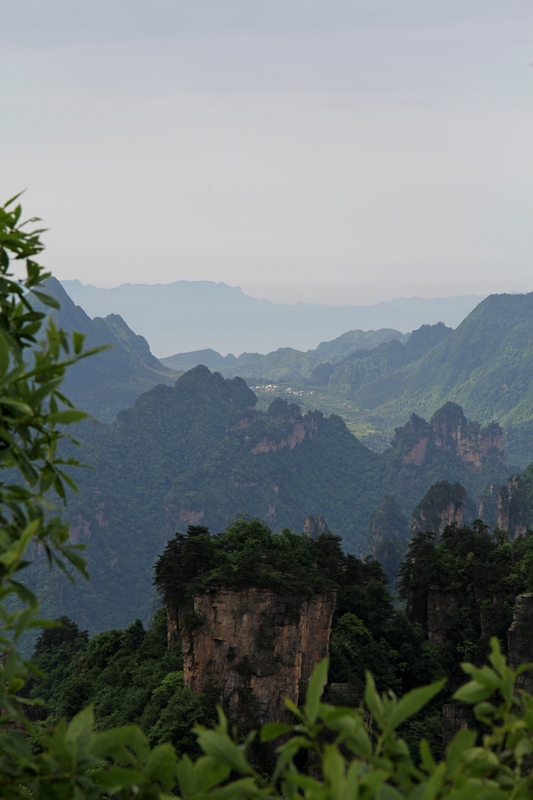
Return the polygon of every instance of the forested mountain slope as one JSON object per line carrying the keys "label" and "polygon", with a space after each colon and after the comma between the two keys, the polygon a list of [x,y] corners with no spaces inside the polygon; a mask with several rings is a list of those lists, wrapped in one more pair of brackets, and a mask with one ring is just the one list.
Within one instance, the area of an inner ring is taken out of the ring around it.
{"label": "forested mountain slope", "polygon": [[315,411],[303,414],[298,406],[276,399],[266,413],[256,410],[256,397],[241,378],[227,379],[200,366],[179,378],[174,388],[161,385],[140,396],[133,408],[119,414],[115,425],[84,423],[79,430],[84,462],[95,466],[75,475],[82,492],[70,500],[68,512],[74,541],[87,544],[91,584],[72,589],[61,580],[50,586],[45,557],[41,557],[38,581],[46,584],[51,614],[67,613],[92,631],[129,623],[134,617],[148,618],[151,606],[151,572],[154,560],[169,537],[189,524],[207,525],[213,533],[223,529],[231,518],[241,513],[262,519],[276,531],[286,527],[301,532],[306,515],[324,516],[332,532],[342,536],[344,549],[361,554],[370,517],[385,495],[392,495],[407,515],[436,480],[460,481],[474,498],[490,483],[503,483],[507,477],[497,425],[482,431],[479,425],[467,422],[458,406],[443,409],[430,423],[413,416],[405,427],[398,429],[393,445],[382,455],[369,450],[352,435],[339,417]]}
{"label": "forested mountain slope", "polygon": [[323,377],[322,382],[343,391],[354,391],[378,378],[394,373],[408,365],[417,362],[452,334],[452,329],[446,327],[442,322],[434,325],[424,325],[414,331],[403,342],[390,340],[372,348],[360,349],[348,355],[337,364],[331,363],[327,366],[323,363],[314,373],[317,378]]}
{"label": "forested mountain slope", "polygon": [[279,382],[279,392],[303,390],[302,402],[308,406],[315,405],[325,411],[337,410],[363,441],[381,449],[392,436],[395,426],[401,423],[413,412],[428,418],[448,400],[463,406],[467,416],[487,425],[494,420],[502,427],[508,461],[523,470],[533,458],[533,293],[518,295],[492,295],[481,302],[454,331],[443,324],[425,325],[403,338],[393,336],[374,345],[368,340],[342,356],[338,350],[334,357],[318,350],[305,355],[286,349],[264,356],[245,354],[235,361],[226,361],[219,367],[225,375],[240,374],[256,383]]}
{"label": "forested mountain slope", "polygon": [[428,416],[445,402],[451,400],[460,404],[468,416],[486,424],[493,420],[499,423],[503,429],[508,460],[524,467],[530,462],[533,454],[533,293],[519,295],[492,295],[480,303],[451,335],[435,346],[420,360],[393,374],[388,374],[359,388],[354,395],[354,400],[384,420],[398,422],[410,411]]}
{"label": "forested mountain slope", "polygon": [[325,362],[329,366],[340,361],[353,352],[370,350],[382,344],[394,341],[405,342],[410,336],[390,328],[384,328],[376,331],[349,331],[330,341],[320,343],[316,349],[304,352],[287,347],[283,347],[265,355],[257,353],[243,353],[237,357],[230,354],[224,357],[212,350],[204,350],[178,354],[162,359],[162,363],[174,370],[185,371],[201,364],[221,372],[224,377],[241,377],[250,382],[275,382],[304,380],[309,383],[315,382],[314,371]]}
{"label": "forested mountain slope", "polygon": [[[43,285],[44,291],[60,302],[60,310],[43,309],[53,316],[59,326],[68,331],[78,331],[85,334],[87,348],[106,346],[111,348],[95,357],[83,360],[69,369],[64,384],[65,394],[77,405],[101,421],[112,421],[119,410],[131,406],[139,395],[159,383],[173,384],[178,375],[162,364],[152,354],[146,340],[133,332],[119,315],[111,314],[104,318],[90,319],[83,309],[75,305],[56,278],[49,278]],[[34,297],[32,303],[36,309],[42,309],[42,304]]]}

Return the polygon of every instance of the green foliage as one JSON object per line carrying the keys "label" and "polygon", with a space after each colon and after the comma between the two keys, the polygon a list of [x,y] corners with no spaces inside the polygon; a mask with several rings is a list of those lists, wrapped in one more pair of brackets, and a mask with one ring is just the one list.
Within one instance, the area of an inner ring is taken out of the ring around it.
{"label": "green foliage", "polygon": [[[49,561],[65,569],[70,566],[85,574],[84,563],[77,547],[68,542],[68,526],[57,516],[46,496],[52,491],[61,499],[65,499],[67,486],[74,486],[67,469],[78,462],[72,458],[64,459],[59,456],[58,447],[61,440],[68,437],[63,426],[84,418],[86,414],[74,408],[60,390],[66,368],[90,353],[83,351],[83,336],[73,335],[71,340],[51,320],[43,333],[42,326],[45,315],[33,309],[26,294],[30,290],[44,303],[54,306],[56,302],[38,289],[47,276],[33,258],[42,250],[39,228],[26,232],[23,227],[38,220],[21,221],[22,210],[15,197],[0,209],[0,465],[6,478],[0,485],[0,646],[4,653],[3,666],[4,680],[0,681],[0,704],[10,713],[17,714],[17,700],[11,689],[19,689],[25,669],[16,649],[18,641],[27,629],[37,625],[38,600],[21,581],[21,573],[28,564],[28,552],[31,545],[38,543]],[[13,277],[11,260],[24,262],[25,273],[19,278]]]}
{"label": "green foliage", "polygon": [[[58,444],[69,437],[64,427],[87,416],[76,409],[60,390],[66,369],[91,353],[83,348],[83,335],[75,332],[70,339],[51,319],[43,332],[44,312],[34,310],[27,292],[52,308],[57,302],[40,289],[47,275],[33,258],[41,252],[40,229],[25,231],[25,226],[36,221],[21,222],[22,210],[15,197],[0,209],[0,463],[5,479],[0,484],[0,705],[2,712],[0,735],[0,787],[4,798],[97,798],[118,792],[140,798],[153,798],[174,785],[176,758],[171,746],[165,743],[151,750],[144,734],[136,726],[125,726],[96,734],[92,708],[81,709],[68,724],[64,722],[49,730],[31,722],[31,684],[24,686],[30,669],[38,669],[22,659],[18,650],[21,638],[30,628],[51,626],[38,619],[39,601],[21,579],[29,561],[30,548],[38,544],[51,564],[87,575],[79,547],[68,543],[68,525],[61,520],[49,499],[51,492],[64,501],[67,487],[76,488],[67,469],[78,464],[74,458],[63,459],[59,454]],[[43,631],[37,642],[37,653],[53,667],[61,671],[61,654],[87,646],[86,635],[66,619],[60,630]],[[62,699],[69,714],[85,695],[67,683]],[[12,261],[22,261],[20,277],[14,277]],[[139,631],[132,630],[128,646],[134,647]]]}
{"label": "green foliage", "polygon": [[41,677],[34,678],[29,685],[29,697],[39,699],[44,705],[32,709],[29,714],[46,730],[63,718],[70,720],[88,704],[93,704],[95,730],[107,730],[115,726],[138,724],[146,735],[151,745],[169,742],[180,752],[196,753],[196,741],[191,728],[196,723],[207,723],[213,718],[214,706],[209,695],[194,696],[184,684],[181,654],[168,649],[165,611],[159,610],[152,625],[146,632],[139,620],[124,631],[112,630],[99,634],[89,642],[86,633],[79,632],[76,625],[66,618],[62,620],[62,627],[51,629],[55,634],[55,639],[39,637],[31,662],[41,671]]}
{"label": "green foliage", "polygon": [[392,690],[401,695],[413,688],[421,681],[433,681],[443,676],[443,672],[440,654],[435,646],[426,640],[420,626],[411,623],[403,612],[394,608],[392,598],[387,588],[384,574],[377,562],[369,560],[362,562],[351,556],[347,556],[343,579],[340,583],[330,642],[331,660],[331,680],[335,682],[349,682],[359,695],[365,682],[365,673],[369,670],[374,674],[377,685],[381,691]]}
{"label": "green foliage", "polygon": [[517,675],[506,664],[497,642],[493,639],[489,666],[479,670],[468,663],[462,666],[472,680],[456,693],[456,699],[473,705],[476,718],[484,727],[485,732],[479,740],[475,731],[461,730],[449,745],[444,760],[434,760],[426,740],[420,741],[418,753],[411,754],[400,732],[442,689],[443,681],[411,691],[399,699],[392,693],[381,694],[377,691],[371,674],[367,673],[363,704],[358,708],[335,707],[320,701],[328,665],[324,661],[318,666],[310,682],[304,707],[300,710],[287,703],[296,718],[295,725],[271,723],[262,727],[260,741],[267,746],[281,737],[273,769],[259,775],[246,755],[253,737],[238,745],[228,733],[227,721],[222,713],[214,731],[198,727],[199,744],[206,755],[195,762],[183,758],[178,768],[179,796],[193,800],[206,796],[236,798],[308,798],[312,800],[337,800],[341,798],[367,800],[526,800],[533,791],[533,779],[528,768],[533,746],[533,697],[515,687]]}
{"label": "green foliage", "polygon": [[156,562],[154,583],[168,606],[175,607],[187,601],[195,593],[219,586],[236,589],[251,587],[271,588],[281,593],[305,595],[337,588],[344,579],[346,560],[340,544],[340,538],[329,534],[322,534],[315,540],[302,534],[295,534],[286,528],[279,534],[274,534],[262,521],[242,519],[229,526],[224,533],[211,537],[205,527],[189,526],[186,537],[178,532],[167,544],[165,551]]}
{"label": "green foliage", "polygon": [[505,643],[512,618],[517,595],[532,590],[531,567],[533,560],[533,538],[531,534],[511,541],[502,530],[491,534],[480,519],[471,526],[447,527],[438,542],[432,533],[422,532],[413,538],[400,572],[399,589],[401,596],[410,600],[413,618],[417,618],[417,606],[424,607],[430,592],[437,593],[441,603],[450,606],[446,616],[445,645],[442,650],[444,668],[454,686],[460,678],[458,663],[466,657],[480,665],[485,658],[490,635]]}

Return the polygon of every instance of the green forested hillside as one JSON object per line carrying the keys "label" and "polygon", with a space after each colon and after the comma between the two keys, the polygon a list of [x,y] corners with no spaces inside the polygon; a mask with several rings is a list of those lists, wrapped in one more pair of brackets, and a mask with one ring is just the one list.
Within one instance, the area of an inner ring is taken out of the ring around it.
{"label": "green forested hillside", "polygon": [[337,412],[362,441],[377,449],[385,449],[393,434],[394,428],[414,412],[427,418],[446,402],[452,401],[462,405],[468,417],[487,424],[494,420],[503,428],[508,462],[524,469],[533,458],[533,294],[492,295],[481,302],[454,331],[441,324],[423,326],[406,337],[391,337],[374,345],[369,341],[344,354],[320,347],[310,355],[287,349],[264,356],[245,355],[217,366],[225,376],[239,374],[258,384],[279,383],[276,389],[258,390],[262,401],[271,396],[299,393],[298,401],[306,408],[318,407],[326,413]]}
{"label": "green forested hillside", "polygon": [[[115,425],[87,423],[78,426],[84,461],[95,467],[76,474],[81,493],[71,498],[68,511],[74,541],[87,544],[91,582],[75,590],[57,577],[51,577],[44,556],[37,554],[39,586],[45,586],[45,608],[53,615],[67,614],[92,631],[129,624],[136,616],[147,620],[152,606],[151,571],[156,556],[168,538],[189,524],[207,525],[214,534],[223,529],[231,518],[242,514],[260,518],[277,531],[285,527],[301,532],[306,516],[324,516],[332,532],[341,536],[346,551],[362,553],[370,517],[385,495],[392,495],[407,516],[432,484],[441,479],[461,482],[475,499],[489,483],[503,484],[508,475],[500,456],[483,460],[478,470],[463,460],[451,439],[441,445],[435,442],[432,424],[415,417],[397,431],[393,446],[381,455],[369,450],[351,434],[339,416],[325,417],[320,411],[302,413],[299,407],[277,398],[266,412],[256,411],[256,397],[241,378],[227,379],[200,366],[180,377],[174,387],[160,385],[139,397],[133,408],[119,414]],[[454,424],[470,429],[456,407],[443,412]],[[413,456],[421,437],[427,437],[423,459]],[[475,424],[471,431],[476,440],[485,435]]]}
{"label": "green forested hillside", "polygon": [[90,319],[82,308],[74,304],[61,285],[54,277],[44,281],[44,290],[60,302],[60,309],[56,311],[42,305],[36,297],[31,300],[35,308],[53,316],[59,326],[68,331],[78,331],[85,334],[87,347],[109,346],[109,350],[99,354],[96,358],[86,359],[74,365],[68,372],[64,384],[65,392],[73,402],[101,421],[110,422],[121,409],[131,406],[139,395],[159,383],[173,384],[178,374],[164,366],[153,356],[145,339],[132,331],[120,316],[114,313],[104,318]]}
{"label": "green forested hillside", "polygon": [[524,467],[530,462],[533,454],[533,293],[522,295],[492,295],[479,304],[450,336],[430,350],[422,359],[400,370],[388,374],[359,388],[354,394],[354,401],[390,425],[399,422],[408,411],[428,416],[449,399],[461,404],[468,416],[486,424],[494,419],[503,429],[508,461]]}
{"label": "green forested hillside", "polygon": [[213,349],[184,353],[164,359],[165,367],[152,356],[144,339],[133,334],[117,314],[91,321],[79,307],[75,307],[56,280],[50,286],[61,301],[62,326],[89,332],[90,344],[114,343],[114,353],[76,366],[68,380],[71,396],[99,419],[111,422],[117,411],[132,404],[138,395],[158,382],[171,383],[177,374],[167,368],[183,371],[202,363],[228,377],[240,376],[257,387],[261,407],[266,408],[274,396],[295,396],[304,408],[339,414],[362,442],[382,451],[391,439],[395,426],[402,423],[413,412],[428,418],[447,401],[459,402],[469,417],[486,424],[494,420],[503,428],[508,462],[523,469],[532,460],[533,447],[533,295],[492,295],[481,302],[455,330],[439,324],[425,325],[407,336],[389,328],[375,331],[351,331],[306,353],[286,347],[266,355],[244,353],[237,358],[231,355],[223,357]]}
{"label": "green forested hillside", "polygon": [[372,349],[385,342],[397,341],[402,342],[407,340],[409,336],[387,327],[376,331],[349,331],[330,341],[323,342],[315,349],[304,352],[288,347],[284,347],[265,355],[257,353],[243,353],[237,358],[231,354],[224,357],[212,350],[204,350],[178,354],[162,359],[162,363],[174,370],[185,371],[201,364],[221,372],[226,377],[240,376],[249,382],[263,382],[304,381],[308,383],[315,382],[313,372],[321,363],[334,364],[356,351]]}
{"label": "green forested hillside", "polygon": [[331,386],[348,387],[353,391],[377,378],[397,371],[409,364],[417,361],[450,336],[453,331],[440,322],[435,325],[425,325],[413,332],[405,342],[395,341],[386,342],[367,350],[359,350],[348,356],[333,368],[326,382]]}

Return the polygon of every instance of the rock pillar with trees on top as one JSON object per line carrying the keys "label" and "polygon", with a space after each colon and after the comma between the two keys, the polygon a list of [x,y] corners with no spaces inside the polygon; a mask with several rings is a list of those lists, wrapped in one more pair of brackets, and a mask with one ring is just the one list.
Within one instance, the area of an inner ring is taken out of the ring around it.
{"label": "rock pillar with trees on top", "polygon": [[315,539],[286,530],[275,536],[261,521],[239,521],[220,536],[211,536],[205,527],[190,525],[186,536],[179,534],[171,540],[156,566],[156,585],[163,595],[167,610],[169,645],[179,644],[184,660],[184,680],[194,693],[216,690],[224,707],[236,722],[255,725],[282,718],[286,714],[285,697],[298,704],[303,698],[308,681],[316,664],[328,655],[329,640],[336,601],[336,587],[333,577],[343,557],[339,538],[326,533]]}

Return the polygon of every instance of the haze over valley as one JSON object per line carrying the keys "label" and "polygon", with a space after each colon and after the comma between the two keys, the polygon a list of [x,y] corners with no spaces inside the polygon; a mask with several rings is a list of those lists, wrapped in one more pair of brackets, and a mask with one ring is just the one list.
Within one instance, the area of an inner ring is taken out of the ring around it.
{"label": "haze over valley", "polygon": [[154,354],[158,357],[171,356],[178,352],[214,348],[224,354],[240,355],[243,351],[265,353],[280,347],[290,347],[302,350],[313,349],[322,341],[332,339],[354,329],[394,328],[406,333],[423,324],[431,324],[441,321],[455,328],[483,297],[475,295],[427,299],[421,297],[401,298],[372,305],[356,306],[333,306],[313,303],[280,304],[247,296],[240,288],[207,281],[179,281],[169,284],[127,284],[111,289],[82,284],[78,281],[63,280],[62,284],[74,302],[79,305],[91,316],[106,316],[112,313],[120,314],[130,327],[147,339]]}

